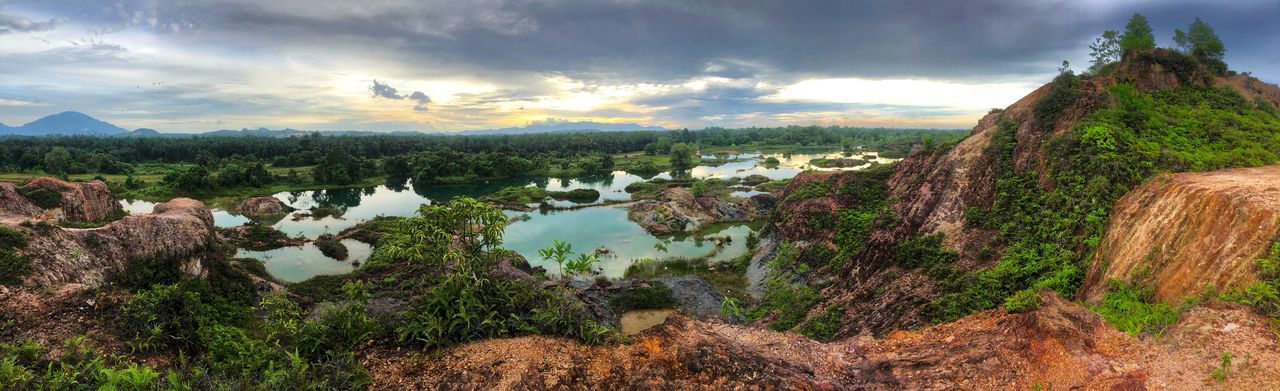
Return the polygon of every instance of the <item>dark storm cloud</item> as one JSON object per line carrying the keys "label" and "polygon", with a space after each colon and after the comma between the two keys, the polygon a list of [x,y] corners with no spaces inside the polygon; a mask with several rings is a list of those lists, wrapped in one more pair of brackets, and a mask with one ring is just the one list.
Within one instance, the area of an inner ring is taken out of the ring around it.
{"label": "dark storm cloud", "polygon": [[[1135,11],[1149,16],[1161,46],[1170,46],[1173,28],[1185,28],[1197,15],[1211,25],[1227,45],[1226,61],[1236,70],[1250,71],[1268,83],[1280,80],[1280,0],[1182,0],[1121,2],[1098,0],[922,0],[900,1],[832,0],[793,1],[779,0],[467,0],[346,2],[229,0],[156,1],[152,0],[0,0],[0,33],[56,29],[42,35],[67,34],[71,26],[104,41],[35,52],[0,53],[0,83],[62,75],[32,71],[5,79],[7,74],[65,63],[60,72],[124,63],[138,68],[119,67],[119,74],[141,73],[183,64],[135,65],[175,57],[139,46],[112,46],[138,33],[173,47],[254,65],[286,60],[380,78],[367,88],[374,98],[412,101],[414,109],[434,118],[452,126],[466,127],[466,121],[491,121],[496,109],[556,99],[565,84],[582,83],[581,89],[644,84],[661,91],[640,93],[620,104],[575,114],[618,118],[643,115],[675,124],[738,115],[744,118],[802,112],[889,113],[905,117],[958,115],[953,108],[858,105],[806,102],[782,102],[768,98],[790,83],[817,78],[918,78],[979,85],[1000,82],[1030,85],[1047,81],[1064,58],[1078,69],[1087,68],[1088,43],[1105,29],[1120,29]],[[439,104],[419,90],[403,96],[384,79],[409,90],[425,80],[446,80],[491,86],[454,92],[430,87]],[[239,112],[257,109],[217,105],[237,99],[200,96],[190,106]],[[230,67],[208,67],[229,74],[192,76],[215,85],[234,84],[239,78]],[[363,81],[342,87],[347,94],[359,92]],[[703,88],[684,88],[689,82],[712,79]],[[54,96],[28,95],[29,99],[52,101]],[[78,78],[58,91],[72,91]],[[281,101],[297,94],[278,92]],[[573,112],[548,112],[572,118]],[[73,102],[73,95],[57,95]]]}
{"label": "dark storm cloud", "polygon": [[[884,77],[899,76],[958,78],[978,76],[1044,74],[1065,56],[1080,60],[1091,37],[1108,28],[1120,28],[1129,14],[1139,10],[1152,18],[1162,39],[1197,15],[1210,22],[1229,44],[1229,57],[1255,56],[1273,59],[1270,44],[1280,32],[1280,1],[1255,1],[1234,3],[1183,1],[1148,2],[1126,6],[1110,2],[997,0],[850,1],[846,0],[800,1],[731,0],[664,1],[562,0],[558,1],[493,1],[385,2],[365,6],[315,5],[309,2],[185,2],[181,3],[123,2],[119,6],[103,7],[96,2],[74,2],[63,12],[113,24],[144,24],[161,31],[186,28],[255,35],[260,40],[294,44],[324,44],[336,36],[368,38],[404,49],[406,54],[448,64],[498,71],[559,72],[581,78],[608,80],[669,80],[709,73],[726,73],[738,77],[754,74]],[[755,64],[749,67],[717,66],[737,61]],[[60,8],[59,4],[42,4],[43,8]]]}

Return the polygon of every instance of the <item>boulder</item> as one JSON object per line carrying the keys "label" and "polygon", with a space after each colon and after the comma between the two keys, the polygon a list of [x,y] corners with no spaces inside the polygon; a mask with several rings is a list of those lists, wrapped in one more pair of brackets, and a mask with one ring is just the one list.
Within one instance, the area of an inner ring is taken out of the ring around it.
{"label": "boulder", "polygon": [[260,196],[246,199],[237,209],[243,215],[251,217],[274,216],[284,215],[296,209],[276,198],[271,196]]}
{"label": "boulder", "polygon": [[178,259],[187,275],[203,276],[203,261],[221,258],[221,243],[213,225],[211,211],[200,201],[184,198],[178,198],[155,206],[151,214],[126,217],[101,227],[86,229],[62,228],[43,223],[29,226],[13,226],[31,234],[28,246],[21,251],[31,256],[31,273],[24,278],[24,285],[44,287],[73,283],[96,287],[125,271],[129,262],[149,258]]}
{"label": "boulder", "polygon": [[744,221],[766,216],[776,202],[767,201],[771,196],[758,199],[753,198],[737,202],[723,200],[713,196],[696,197],[686,188],[671,188],[660,191],[654,200],[639,201],[631,206],[628,217],[639,224],[649,232],[656,235],[665,235],[680,232],[692,232],[705,225],[719,222]]}
{"label": "boulder", "polygon": [[[0,221],[8,221],[17,222],[30,219],[45,220],[89,222],[106,220],[114,217],[118,206],[107,185],[101,181],[96,180],[89,182],[71,182],[49,177],[35,178],[20,188],[8,183],[0,183]],[[48,199],[33,200],[38,194],[40,198],[51,197]]]}

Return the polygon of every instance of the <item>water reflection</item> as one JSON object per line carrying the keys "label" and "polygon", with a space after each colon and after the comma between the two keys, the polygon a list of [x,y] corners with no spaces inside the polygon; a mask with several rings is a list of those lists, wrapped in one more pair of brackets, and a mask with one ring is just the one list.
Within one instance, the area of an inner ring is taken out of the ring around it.
{"label": "water reflection", "polygon": [[[461,196],[480,197],[510,186],[533,186],[553,191],[565,191],[584,188],[600,191],[600,197],[593,202],[630,200],[630,195],[623,190],[632,183],[653,179],[724,178],[760,175],[773,179],[790,178],[805,170],[820,169],[809,165],[810,160],[821,158],[865,159],[870,162],[889,163],[895,160],[878,157],[873,151],[845,155],[838,152],[799,154],[725,154],[713,156],[720,165],[696,167],[690,170],[641,175],[621,171],[575,178],[536,177],[498,180],[462,185],[419,185],[406,178],[390,179],[385,184],[373,187],[286,192],[272,195],[298,210],[284,216],[260,222],[293,236],[302,236],[313,239],[324,233],[333,234],[378,216],[412,216],[421,205]],[[557,273],[555,266],[539,259],[536,251],[557,239],[569,242],[577,252],[591,252],[601,248],[602,267],[606,276],[619,278],[633,261],[649,258],[707,258],[715,262],[731,259],[747,252],[745,237],[753,229],[746,225],[728,225],[696,235],[654,237],[626,218],[624,206],[602,206],[566,211],[532,212],[528,220],[514,223],[506,231],[504,246],[525,256],[532,264],[546,267],[551,274]],[[340,273],[353,269],[351,262],[341,262],[325,257],[312,245],[260,252],[241,251],[236,255],[264,259],[273,275],[289,282],[316,275]],[[213,209],[215,224],[220,227],[239,226],[251,220],[221,209]],[[123,199],[122,206],[132,214],[150,213],[155,203]],[[356,242],[348,245],[354,261],[367,258],[366,244]],[[742,189],[731,194],[736,197],[748,197],[762,192]],[[777,164],[764,165],[768,158],[777,159]],[[556,202],[566,207],[574,202]],[[526,213],[508,212],[512,217]],[[846,170],[865,167],[839,168]]]}

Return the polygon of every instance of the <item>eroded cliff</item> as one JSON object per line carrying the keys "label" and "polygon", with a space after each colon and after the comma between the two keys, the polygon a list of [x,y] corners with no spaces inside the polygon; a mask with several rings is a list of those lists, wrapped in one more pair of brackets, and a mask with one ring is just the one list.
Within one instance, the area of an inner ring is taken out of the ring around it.
{"label": "eroded cliff", "polygon": [[1107,281],[1113,279],[1152,285],[1159,300],[1175,304],[1188,296],[1200,293],[1208,286],[1224,289],[1241,288],[1256,280],[1254,260],[1264,256],[1280,232],[1280,166],[1233,169],[1199,173],[1182,173],[1158,177],[1132,191],[1120,199],[1112,213],[1106,235],[1088,272],[1082,295],[1088,302],[1099,302],[1105,292]]}

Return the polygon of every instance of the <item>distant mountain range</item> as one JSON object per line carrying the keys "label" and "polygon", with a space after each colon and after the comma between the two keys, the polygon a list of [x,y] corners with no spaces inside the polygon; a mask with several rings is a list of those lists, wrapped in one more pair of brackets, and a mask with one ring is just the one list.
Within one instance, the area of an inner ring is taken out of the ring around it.
{"label": "distant mountain range", "polygon": [[[78,136],[147,137],[292,137],[307,135],[318,132],[292,129],[273,130],[264,128],[233,130],[220,130],[202,133],[167,133],[147,128],[141,128],[131,131],[78,112],[69,111],[44,117],[19,127],[11,127],[0,123],[0,136],[12,135],[19,136],[50,136],[55,135]],[[647,126],[631,123],[561,122],[549,123],[497,129],[471,130],[459,132],[440,132],[432,134],[455,135],[502,135],[586,131],[605,131],[666,130],[657,126]],[[409,131],[385,132],[355,131],[325,131],[320,133],[325,135],[340,136],[396,135],[419,135],[425,133]]]}
{"label": "distant mountain range", "polygon": [[129,131],[109,123],[102,121],[81,113],[69,111],[44,117],[19,127],[12,127],[6,126],[0,127],[0,135],[20,135],[33,136],[56,135],[120,136],[129,134]]}

